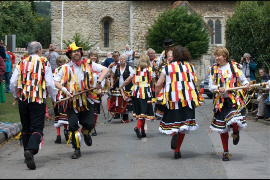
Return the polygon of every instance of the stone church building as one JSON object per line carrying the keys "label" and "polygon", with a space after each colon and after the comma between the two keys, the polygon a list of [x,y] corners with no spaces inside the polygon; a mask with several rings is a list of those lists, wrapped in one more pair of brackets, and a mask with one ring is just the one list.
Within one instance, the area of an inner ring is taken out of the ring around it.
{"label": "stone church building", "polygon": [[100,53],[112,52],[114,49],[124,53],[125,48],[125,44],[129,44],[136,53],[137,55],[146,51],[146,37],[148,30],[154,22],[158,15],[165,10],[182,6],[186,6],[190,12],[201,16],[202,20],[205,22],[205,26],[209,29],[210,44],[209,52],[204,55],[198,60],[194,61],[194,65],[199,79],[203,79],[207,69],[213,61],[213,57],[212,52],[215,47],[220,46],[225,46],[225,34],[226,20],[234,13],[235,9],[236,1],[51,1],[51,31],[52,37],[51,42],[54,43],[57,49],[66,49],[66,45],[61,42],[64,40],[68,40],[72,39],[75,33],[79,33],[85,38],[89,38],[93,44],[96,44],[94,49],[98,49]]}

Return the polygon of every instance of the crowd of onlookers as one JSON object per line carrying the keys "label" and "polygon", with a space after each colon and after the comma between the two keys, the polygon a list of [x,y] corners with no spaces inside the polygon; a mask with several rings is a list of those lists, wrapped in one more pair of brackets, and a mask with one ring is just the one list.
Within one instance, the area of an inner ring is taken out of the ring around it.
{"label": "crowd of onlookers", "polygon": [[3,84],[3,80],[5,80],[5,87],[6,93],[10,93],[9,84],[10,86],[10,77],[11,79],[13,65],[15,62],[16,57],[15,56],[12,52],[8,51],[6,45],[4,44],[2,38],[0,41],[0,103],[4,103],[5,101],[5,94]]}
{"label": "crowd of onlookers", "polygon": [[[270,98],[268,93],[266,92],[270,90],[265,89],[261,89],[257,92],[257,96],[258,104],[255,105],[256,110],[251,109],[253,105],[249,104],[248,103],[248,108],[251,112],[252,110],[252,115],[256,115],[254,119],[256,121],[259,119],[264,119],[265,115],[266,115],[267,118],[264,120],[269,121],[270,121]],[[245,53],[241,59],[240,63],[242,66],[242,71],[248,79],[251,83],[252,82],[256,81],[255,74],[257,64],[252,60],[250,55],[249,53]],[[270,80],[270,68],[268,74],[265,69],[266,68],[260,68],[259,71],[260,79],[261,83]]]}

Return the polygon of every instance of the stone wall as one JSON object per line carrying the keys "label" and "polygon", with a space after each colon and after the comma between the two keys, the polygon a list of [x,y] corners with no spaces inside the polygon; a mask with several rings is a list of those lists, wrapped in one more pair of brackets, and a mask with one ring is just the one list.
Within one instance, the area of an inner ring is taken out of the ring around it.
{"label": "stone wall", "polygon": [[131,3],[131,17],[132,21],[131,24],[132,46],[135,51],[140,52],[146,51],[146,35],[148,31],[148,27],[149,28],[154,24],[154,20],[158,17],[158,15],[169,8],[170,8],[174,1],[130,1]]}
{"label": "stone wall", "polygon": [[[130,1],[64,1],[63,20],[63,40],[68,40],[72,38],[76,32],[81,33],[86,39],[90,39],[91,44],[97,43],[95,47],[99,47],[102,52],[118,50],[123,52],[125,48],[125,44],[130,44],[130,7],[129,9]],[[62,1],[51,1],[51,13],[52,43],[54,43],[57,49],[61,47],[61,39],[62,5]],[[110,37],[109,41],[110,47],[108,48],[104,48],[103,40],[104,36],[103,27],[104,20],[108,20],[110,23]],[[67,48],[63,43],[61,48]]]}

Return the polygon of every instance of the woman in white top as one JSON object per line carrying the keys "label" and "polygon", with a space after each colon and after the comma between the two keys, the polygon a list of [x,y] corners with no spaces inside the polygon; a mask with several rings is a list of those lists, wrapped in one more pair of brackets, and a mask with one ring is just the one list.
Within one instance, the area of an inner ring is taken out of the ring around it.
{"label": "woman in white top", "polygon": [[228,133],[232,127],[234,133],[232,134],[233,140],[233,144],[237,145],[239,141],[239,131],[247,126],[245,116],[241,112],[246,103],[244,101],[246,92],[241,89],[233,91],[227,91],[228,88],[243,86],[247,86],[245,87],[250,89],[248,81],[237,62],[229,61],[229,53],[227,49],[223,47],[218,47],[214,52],[216,63],[215,65],[211,67],[209,85],[209,91],[215,92],[214,103],[214,112],[212,120],[210,127],[212,130],[217,131],[220,135],[223,146],[224,152],[222,158],[223,161],[229,161],[228,143],[229,135]]}

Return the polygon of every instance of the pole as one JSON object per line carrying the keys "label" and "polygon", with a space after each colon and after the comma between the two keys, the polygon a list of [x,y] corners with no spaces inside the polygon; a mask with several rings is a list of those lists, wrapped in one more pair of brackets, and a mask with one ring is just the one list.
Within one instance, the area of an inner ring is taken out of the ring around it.
{"label": "pole", "polygon": [[64,49],[62,48],[63,34],[63,13],[64,1],[62,1],[62,15],[61,28],[61,49]]}

